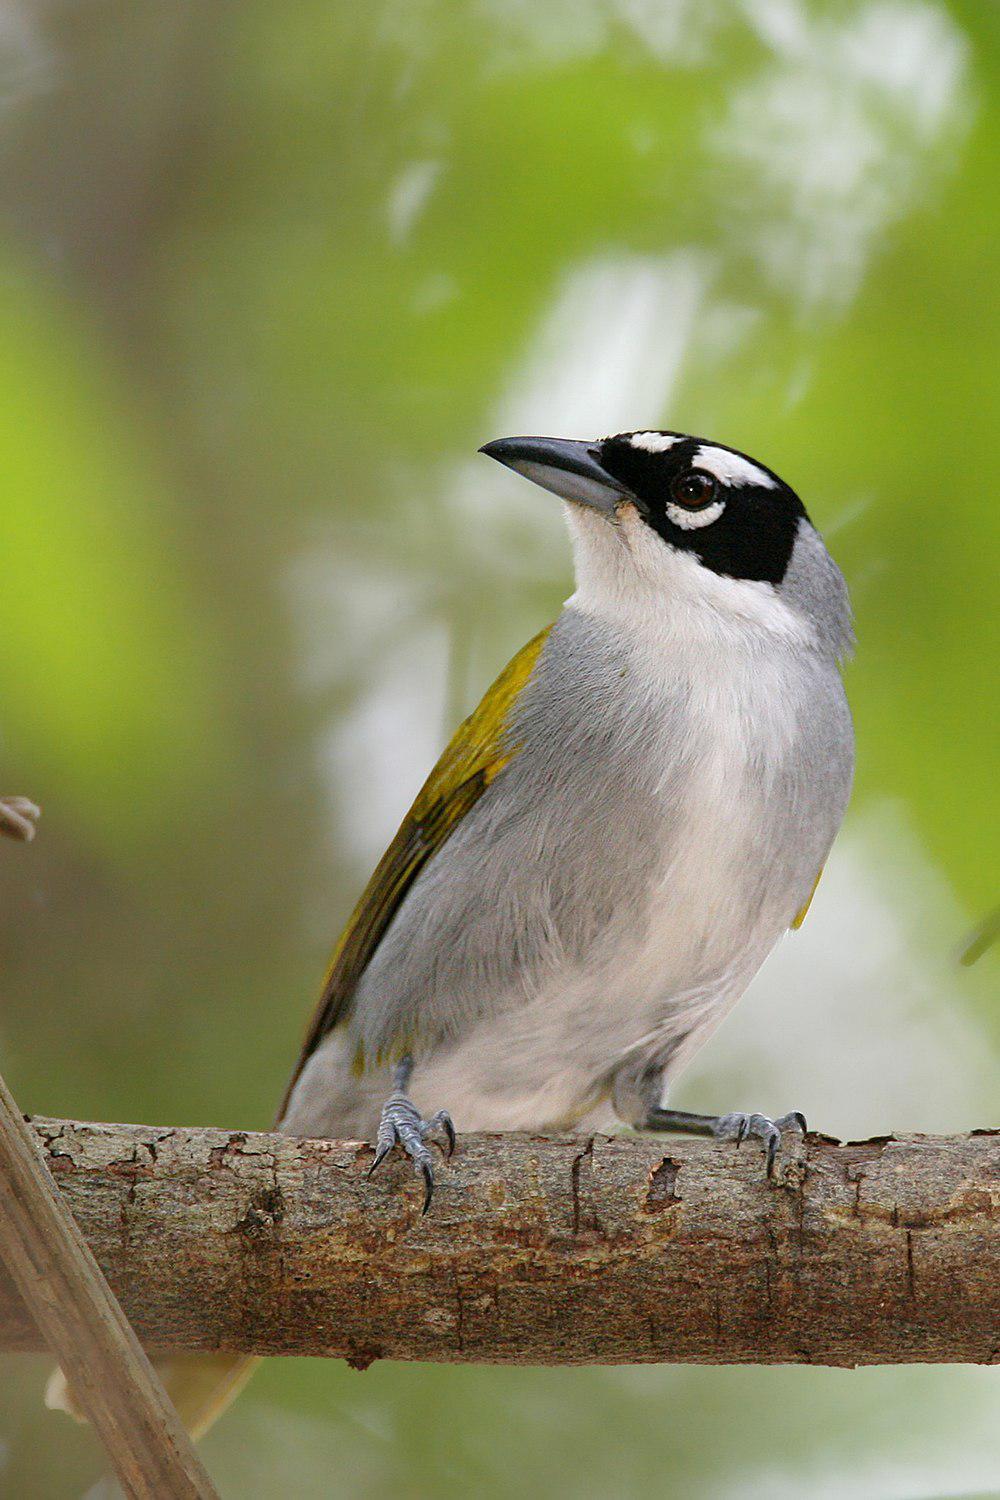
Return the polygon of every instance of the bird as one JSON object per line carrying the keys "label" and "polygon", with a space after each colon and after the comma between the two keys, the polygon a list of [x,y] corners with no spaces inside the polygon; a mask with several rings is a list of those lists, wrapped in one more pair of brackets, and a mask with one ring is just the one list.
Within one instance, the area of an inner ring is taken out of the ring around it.
{"label": "bird", "polygon": [[297,1134],[375,1138],[374,1168],[400,1148],[423,1179],[425,1212],[435,1189],[434,1135],[453,1151],[458,1130],[559,1130],[619,1125],[761,1141],[770,1176],[784,1132],[806,1130],[801,1110],[773,1119],[752,1109],[700,1115],[668,1108],[666,1094],[683,1068],[729,1012],[784,932],[801,924],[848,803],[855,742],[840,666],[854,644],[848,587],[798,496],[774,471],[732,447],[678,432],[650,429],[589,441],[517,436],[488,443],[479,451],[562,500],[574,553],[575,589],[558,617],[515,656],[447,746],[367,885],[339,942],[279,1114],[279,1128]]}
{"label": "bird", "polygon": [[[420,1176],[425,1213],[435,1190],[434,1136],[449,1151],[462,1131],[604,1129],[618,1125],[760,1142],[769,1176],[784,1135],[806,1130],[798,1109],[774,1119],[750,1108],[700,1114],[669,1108],[668,1093],[681,1071],[724,1019],[779,939],[805,917],[849,799],[855,742],[840,669],[854,642],[846,582],[797,495],[776,473],[733,447],[677,432],[649,429],[588,441],[519,436],[487,443],[480,452],[562,500],[574,554],[575,588],[557,619],[521,649],[454,735],[374,871],[338,943],[276,1121],[279,1130],[298,1135],[375,1140],[374,1167],[400,1149]],[[254,1366],[251,1357],[223,1353],[175,1358],[162,1373],[179,1411],[194,1432],[203,1431],[236,1395]],[[71,1395],[58,1373],[49,1386],[48,1404],[72,1409]]]}

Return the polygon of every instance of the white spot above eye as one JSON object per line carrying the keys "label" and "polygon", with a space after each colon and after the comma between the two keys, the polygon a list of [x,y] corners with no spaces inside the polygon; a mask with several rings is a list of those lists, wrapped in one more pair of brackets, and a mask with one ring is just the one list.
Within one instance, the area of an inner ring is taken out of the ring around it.
{"label": "white spot above eye", "polygon": [[651,453],[664,452],[681,440],[680,436],[652,431],[632,433],[629,437],[629,442],[632,447]]}
{"label": "white spot above eye", "polygon": [[720,517],[725,509],[725,501],[716,500],[699,510],[691,510],[667,500],[665,508],[669,520],[678,527],[685,530],[694,530],[710,525]]}
{"label": "white spot above eye", "polygon": [[704,470],[725,485],[751,485],[767,488],[776,488],[776,481],[761,468],[741,455],[710,445],[703,445],[697,450],[692,461],[693,465]]}

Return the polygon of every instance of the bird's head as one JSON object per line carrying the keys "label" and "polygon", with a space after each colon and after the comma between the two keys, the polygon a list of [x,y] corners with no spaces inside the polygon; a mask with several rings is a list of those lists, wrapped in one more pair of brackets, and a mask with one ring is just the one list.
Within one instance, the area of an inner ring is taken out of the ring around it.
{"label": "bird's head", "polygon": [[673,431],[638,431],[591,442],[534,437],[505,438],[485,445],[481,451],[565,500],[575,547],[579,604],[621,618],[662,605],[702,605],[718,620],[733,619],[784,635],[803,634],[840,655],[850,644],[849,608],[844,583],[797,494],[771,470],[732,448]]}

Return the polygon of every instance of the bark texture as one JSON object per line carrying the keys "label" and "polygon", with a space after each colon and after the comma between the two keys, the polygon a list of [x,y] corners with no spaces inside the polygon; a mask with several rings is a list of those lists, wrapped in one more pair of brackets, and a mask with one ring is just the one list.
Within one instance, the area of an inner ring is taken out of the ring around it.
{"label": "bark texture", "polygon": [[[36,1119],[51,1171],[131,1321],[149,1348],[343,1356],[360,1367],[378,1358],[561,1364],[665,1361],[859,1363],[1000,1360],[1000,1131],[950,1138],[890,1137],[843,1145],[814,1135],[783,1150],[772,1182],[766,1181],[760,1148],[662,1137],[465,1136],[441,1167],[430,1213],[420,1216],[422,1187],[406,1162],[392,1158],[368,1181],[369,1145],[220,1130],[87,1124]],[[0,1283],[0,1345],[10,1349],[38,1348],[38,1333],[11,1286]]]}

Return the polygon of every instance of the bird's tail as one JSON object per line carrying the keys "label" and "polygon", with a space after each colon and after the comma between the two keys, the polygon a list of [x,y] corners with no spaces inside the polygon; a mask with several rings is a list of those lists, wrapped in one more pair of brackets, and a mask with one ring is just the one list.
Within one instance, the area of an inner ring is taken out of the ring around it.
{"label": "bird's tail", "polygon": [[[200,1438],[224,1412],[242,1390],[259,1362],[257,1356],[220,1352],[211,1354],[182,1354],[155,1362],[157,1371],[184,1425],[195,1439]],[[52,1409],[65,1411],[79,1421],[86,1420],[76,1403],[62,1370],[57,1367],[49,1378],[45,1395],[46,1405]]]}

